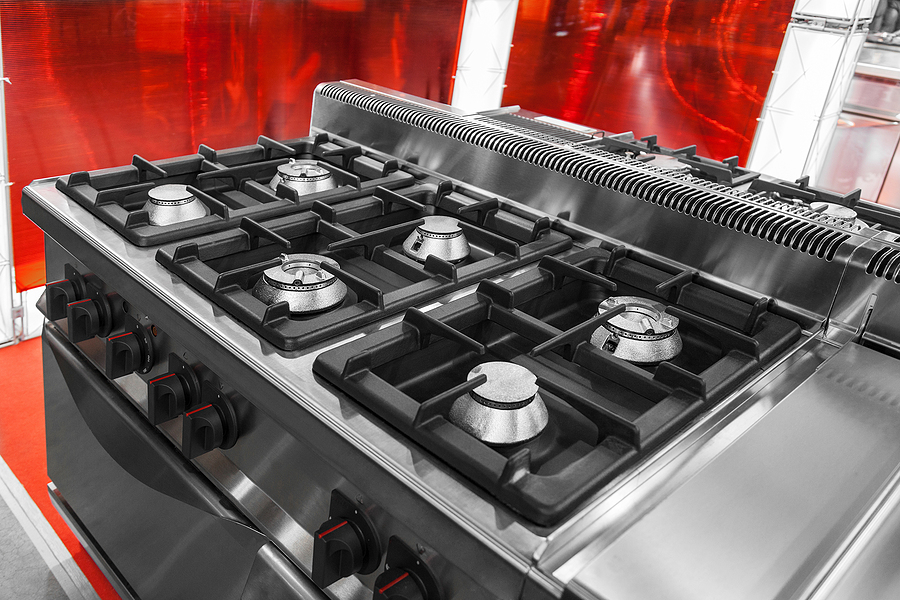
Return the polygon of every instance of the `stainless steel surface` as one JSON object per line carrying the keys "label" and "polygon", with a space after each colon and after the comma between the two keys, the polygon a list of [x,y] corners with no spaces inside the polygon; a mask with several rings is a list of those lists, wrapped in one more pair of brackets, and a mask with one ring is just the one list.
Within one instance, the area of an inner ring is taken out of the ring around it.
{"label": "stainless steel surface", "polygon": [[428,256],[433,255],[452,263],[456,263],[468,257],[470,253],[470,247],[457,219],[440,216],[428,216],[423,218],[424,223],[416,227],[403,243],[403,250],[406,255],[420,262],[424,262]]}
{"label": "stainless steel surface", "polygon": [[290,159],[289,162],[278,166],[276,175],[270,180],[269,187],[275,191],[280,183],[298,191],[302,195],[336,188],[336,183],[332,174],[325,168],[318,165],[317,161],[311,160],[300,160]]}
{"label": "stainless steel surface", "polygon": [[473,437],[491,445],[508,445],[528,441],[538,436],[548,424],[549,416],[543,400],[540,395],[535,375],[523,366],[501,361],[489,361],[475,367],[466,375],[469,381],[481,376],[487,377],[485,382],[457,399],[452,406],[449,415],[451,421]]}
{"label": "stainless steel surface", "polygon": [[269,305],[279,302],[287,302],[292,313],[305,314],[320,312],[338,306],[347,295],[347,286],[332,274],[321,267],[324,264],[334,268],[340,268],[336,260],[313,254],[282,254],[280,264],[265,270],[262,276],[255,285],[252,291],[252,295]]}
{"label": "stainless steel surface", "polygon": [[175,224],[209,215],[209,209],[188,191],[186,185],[172,184],[167,184],[155,187],[148,191],[149,200],[145,204],[144,209],[148,214],[150,224],[161,226]]}
{"label": "stainless steel surface", "polygon": [[861,50],[856,69],[857,74],[888,79],[900,80],[900,49],[891,46],[880,44],[866,43]]}
{"label": "stainless steel surface", "polygon": [[681,352],[683,345],[678,329],[679,319],[666,313],[665,305],[639,297],[625,296],[614,296],[601,302],[598,309],[601,314],[623,304],[626,306],[625,310],[596,329],[591,336],[591,344],[610,352],[615,356],[636,364],[645,365],[653,364],[672,359]]}
{"label": "stainless steel surface", "polygon": [[817,570],[834,559],[833,553],[900,466],[900,402],[895,398],[900,381],[896,360],[851,343],[824,364],[816,373],[684,485],[673,492],[591,560],[569,582],[569,587],[587,597],[617,600],[656,598],[686,599],[703,598],[792,598]]}

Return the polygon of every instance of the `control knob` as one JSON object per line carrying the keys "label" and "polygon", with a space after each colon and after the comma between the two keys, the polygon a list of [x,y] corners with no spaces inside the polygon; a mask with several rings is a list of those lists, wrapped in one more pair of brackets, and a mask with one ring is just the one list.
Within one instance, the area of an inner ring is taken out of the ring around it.
{"label": "control knob", "polygon": [[75,284],[69,279],[58,280],[47,284],[45,292],[45,307],[44,314],[49,321],[57,320],[67,317],[67,308],[69,304],[78,300]]}
{"label": "control knob", "polygon": [[371,573],[377,569],[381,559],[381,545],[370,519],[362,512],[361,508],[336,489],[332,493],[329,517],[314,534],[312,576],[313,582],[321,588],[326,588],[338,580],[356,573],[365,574]]}
{"label": "control knob", "polygon": [[182,454],[189,459],[193,459],[217,448],[227,449],[233,446],[238,436],[238,430],[236,414],[230,400],[209,381],[203,381],[200,406],[184,414],[182,433]]}
{"label": "control knob", "polygon": [[373,600],[441,600],[441,591],[437,581],[432,572],[425,562],[424,557],[419,555],[397,537],[393,535],[389,540],[384,572],[379,575],[374,583]]}

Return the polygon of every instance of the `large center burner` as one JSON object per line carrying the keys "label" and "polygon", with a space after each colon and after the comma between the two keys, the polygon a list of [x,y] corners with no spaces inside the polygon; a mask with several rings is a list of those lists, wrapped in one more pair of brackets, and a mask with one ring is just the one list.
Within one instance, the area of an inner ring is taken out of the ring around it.
{"label": "large center burner", "polygon": [[634,364],[649,365],[672,359],[681,352],[683,343],[677,329],[679,322],[678,318],[666,313],[666,308],[663,304],[639,297],[631,296],[609,297],[601,303],[598,308],[600,315],[619,306],[625,305],[624,311],[613,317],[595,330],[591,337],[591,343],[596,346]]}
{"label": "large center burner", "polygon": [[278,166],[277,172],[270,181],[269,186],[272,190],[277,190],[279,184],[283,184],[297,191],[301,195],[313,193],[335,188],[336,183],[332,174],[329,170],[321,166],[314,160],[298,160],[290,159],[289,162]]}
{"label": "large center burner", "polygon": [[329,272],[322,268],[323,264],[339,269],[337,261],[315,254],[282,254],[280,264],[265,270],[262,276],[253,288],[253,296],[268,304],[287,302],[292,314],[313,314],[328,310],[340,304],[345,299],[348,289],[346,285]]}
{"label": "large center burner", "polygon": [[450,410],[450,421],[477,439],[489,445],[507,445],[521,443],[537,437],[548,424],[548,411],[539,393],[535,375],[526,368],[509,362],[491,361],[476,366],[467,374],[467,382],[480,377],[485,377],[485,382],[457,399]]}
{"label": "large center burner", "polygon": [[164,226],[204,217],[210,214],[210,210],[188,190],[186,185],[174,184],[165,184],[153,188],[147,192],[149,198],[143,208],[148,214],[150,225]]}
{"label": "large center burner", "polygon": [[428,256],[436,256],[451,263],[457,263],[468,257],[470,253],[470,247],[458,220],[452,217],[434,216],[423,217],[424,222],[413,231],[403,244],[403,250],[406,255],[420,262],[424,262]]}

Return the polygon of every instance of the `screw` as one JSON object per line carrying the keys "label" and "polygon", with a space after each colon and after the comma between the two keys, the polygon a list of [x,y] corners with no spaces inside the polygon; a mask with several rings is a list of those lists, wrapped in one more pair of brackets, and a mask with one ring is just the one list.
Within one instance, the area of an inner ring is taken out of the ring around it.
{"label": "screw", "polygon": [[420,544],[416,543],[416,548],[419,554],[424,555],[426,552],[426,548]]}
{"label": "screw", "polygon": [[607,298],[604,302],[604,304],[611,306],[617,305],[618,303],[618,299],[614,297],[609,297],[611,298]]}
{"label": "screw", "polygon": [[362,495],[360,494],[359,493],[356,497],[356,501],[360,504],[364,504],[364,499]]}

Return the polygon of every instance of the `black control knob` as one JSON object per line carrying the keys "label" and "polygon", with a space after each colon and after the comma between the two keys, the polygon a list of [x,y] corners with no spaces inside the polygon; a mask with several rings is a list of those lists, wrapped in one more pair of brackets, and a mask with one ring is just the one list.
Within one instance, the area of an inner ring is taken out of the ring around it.
{"label": "black control knob", "polygon": [[148,384],[148,417],[152,425],[157,425],[170,420],[181,414],[190,403],[189,385],[181,375],[174,373],[170,373],[161,377],[151,380]]}
{"label": "black control knob", "polygon": [[91,299],[85,299],[69,303],[67,307],[68,323],[68,334],[71,342],[76,343],[90,339],[98,335],[101,327],[100,312],[96,301]]}
{"label": "black control knob", "polygon": [[106,374],[113,379],[132,373],[142,365],[144,353],[140,341],[132,331],[108,338],[106,346]]}
{"label": "black control knob", "polygon": [[375,581],[373,600],[429,600],[423,585],[419,581],[416,575],[404,569],[398,568],[391,568],[382,573]]}
{"label": "black control knob", "polygon": [[74,302],[78,299],[75,287],[72,281],[66,279],[53,282],[47,284],[45,294],[45,316],[50,320],[57,320],[67,317],[67,308],[69,304]]}
{"label": "black control knob", "polygon": [[314,557],[312,576],[313,581],[323,589],[338,580],[358,572],[362,568],[365,556],[365,546],[363,534],[355,524],[348,519],[340,518],[336,518],[327,520],[314,535]]}
{"label": "black control knob", "polygon": [[226,423],[218,407],[212,404],[208,404],[186,413],[183,423],[182,440],[182,452],[190,460],[221,446],[226,434]]}
{"label": "black control knob", "polygon": [[393,536],[389,539],[387,554],[385,561],[385,570],[375,580],[373,592],[373,600],[391,599],[396,600],[441,600],[442,594],[441,587],[428,565],[424,549],[417,553],[398,537]]}

